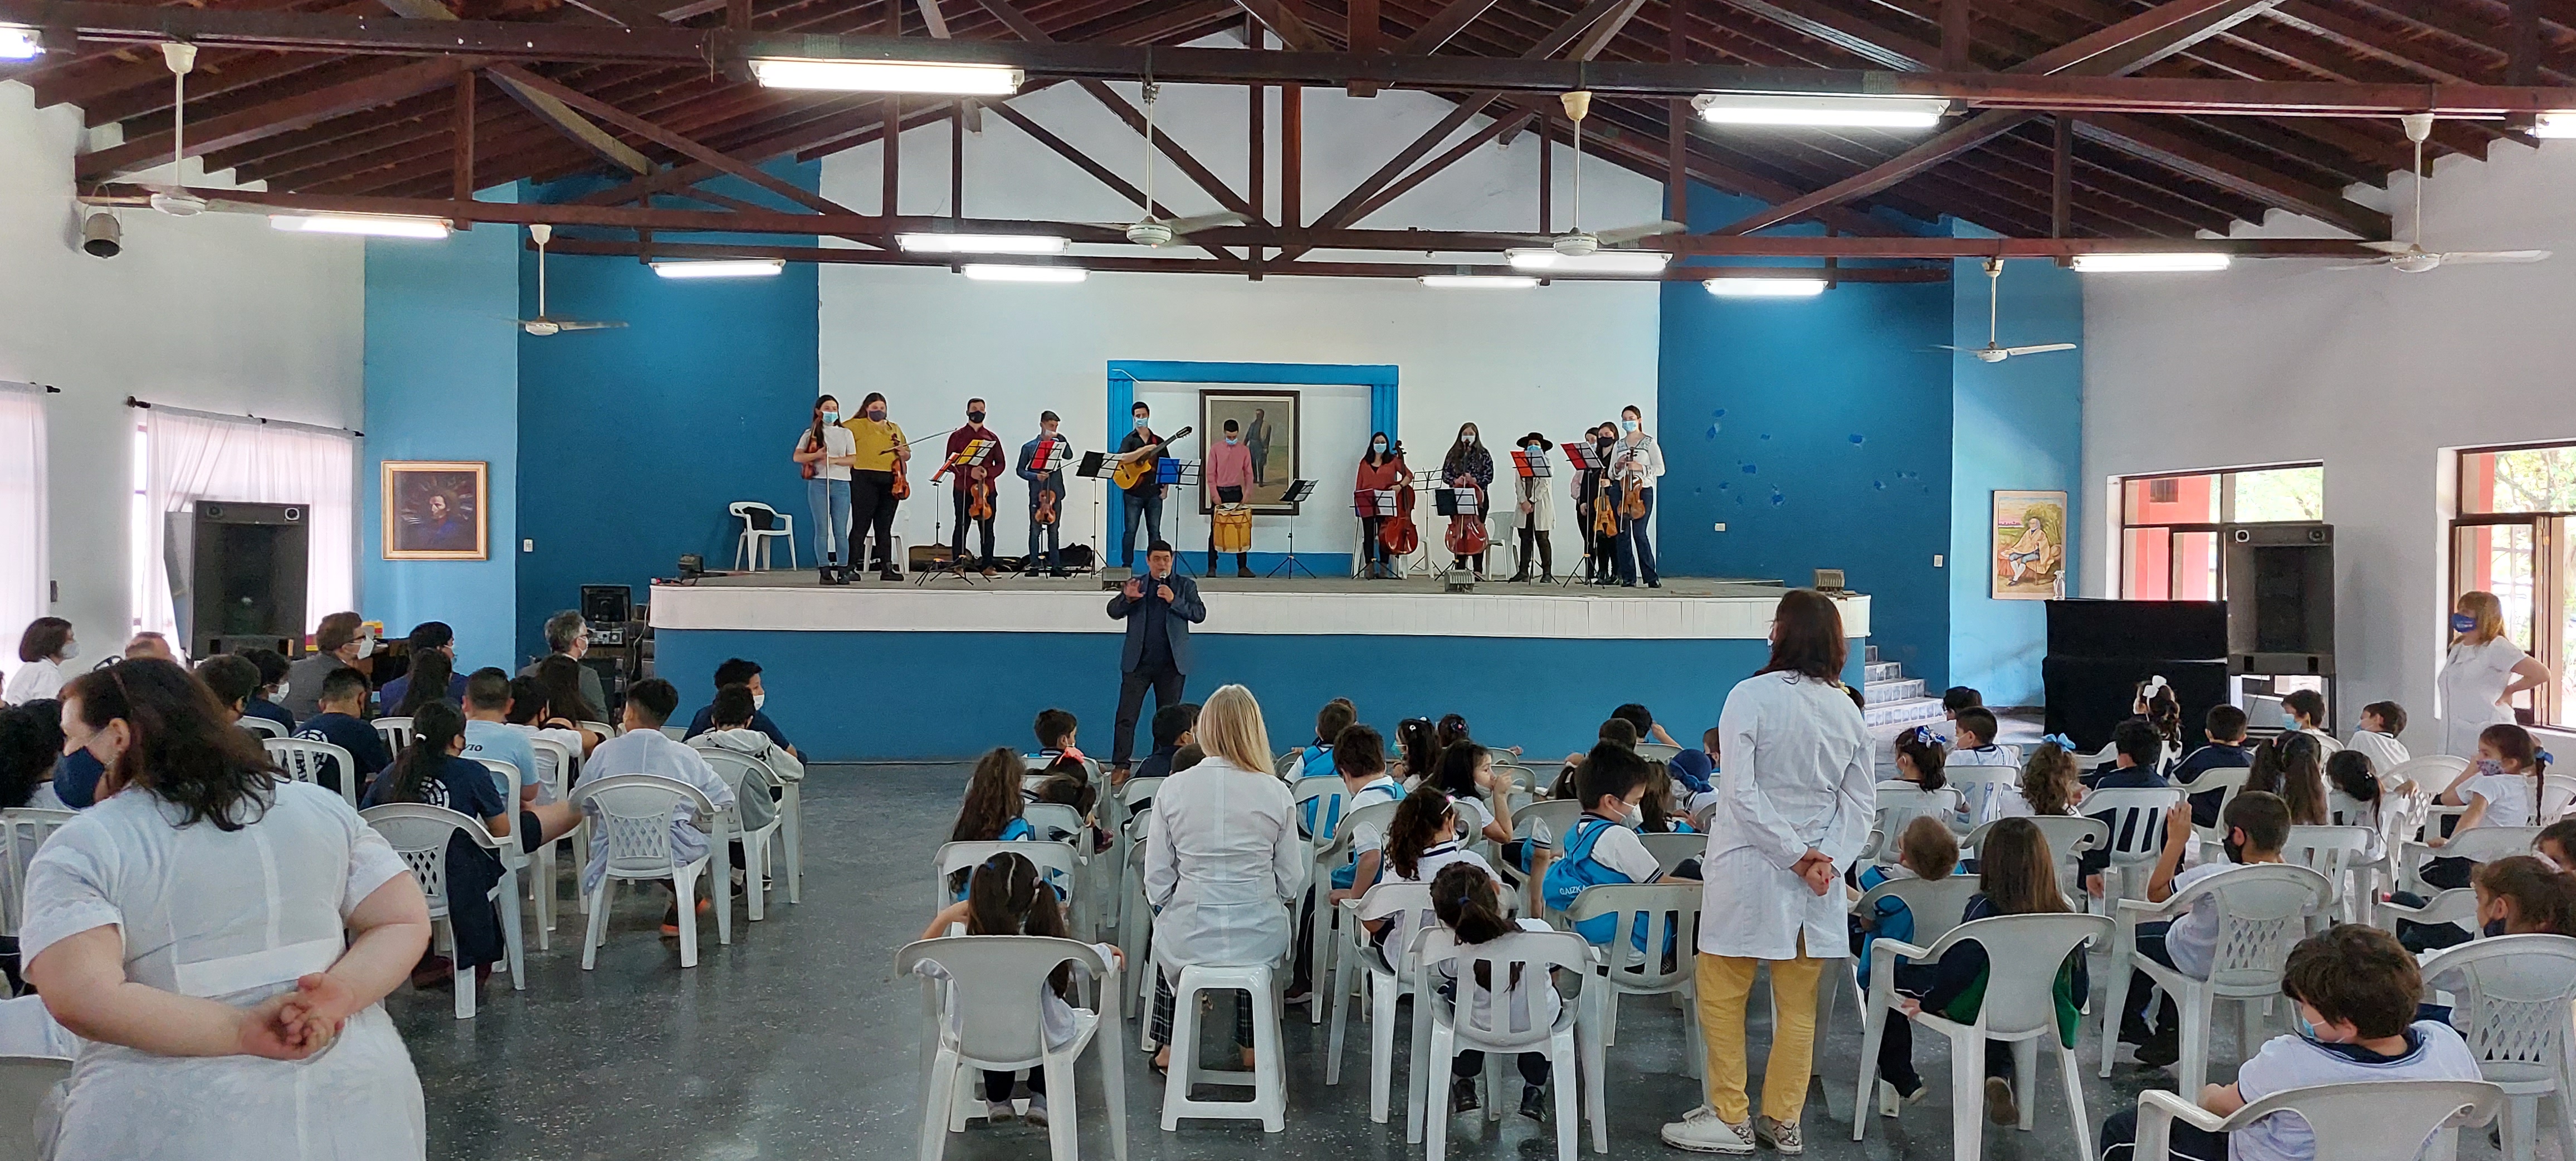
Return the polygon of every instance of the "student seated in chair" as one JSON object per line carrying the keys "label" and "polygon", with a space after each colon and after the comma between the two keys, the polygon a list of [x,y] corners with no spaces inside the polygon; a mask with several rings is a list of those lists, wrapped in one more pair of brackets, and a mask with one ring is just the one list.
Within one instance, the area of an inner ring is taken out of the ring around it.
{"label": "student seated in chair", "polygon": [[[1613,741],[1597,744],[1581,763],[1576,776],[1578,794],[1587,809],[1562,840],[1559,853],[1540,878],[1542,900],[1548,909],[1561,911],[1571,906],[1584,888],[1597,885],[1654,883],[1663,878],[1659,861],[1644,847],[1635,830],[1648,784],[1649,765],[1632,750]],[[1606,945],[1616,933],[1612,917],[1601,916],[1574,926],[1574,931],[1595,945]],[[1639,916],[1637,938],[1642,941],[1646,917]]]}
{"label": "student seated in chair", "polygon": [[225,712],[228,723],[237,725],[245,715],[249,700],[258,690],[258,674],[256,666],[244,658],[229,654],[218,654],[198,663],[194,671],[195,676],[210,688]]}
{"label": "student seated in chair", "polygon": [[[357,792],[363,795],[370,781],[394,761],[381,735],[360,717],[369,693],[368,677],[355,669],[342,668],[324,677],[317,703],[318,712],[305,720],[294,736],[300,739],[325,742],[347,751],[356,765]],[[338,758],[326,758],[315,781],[331,790],[342,791],[341,779],[349,775],[340,770]]]}
{"label": "student seated in chair", "polygon": [[[2416,961],[2390,934],[2365,925],[2342,925],[2302,941],[2289,953],[2282,988],[2295,1005],[2299,1033],[2273,1037],[2239,1068],[2235,1084],[2205,1086],[2196,1099],[2203,1109],[2221,1116],[2232,1115],[2249,1104],[2285,1090],[2341,1083],[2413,1080],[2480,1080],[2479,1063],[2457,1032],[2441,1022],[2415,1019],[2422,983]],[[2319,1161],[2313,1131],[2297,1115],[2283,1113],[2262,1118],[2232,1134],[2212,1134],[2180,1120],[2171,1125],[2171,1156],[2189,1161]],[[2132,1108],[2109,1116],[2101,1130],[2104,1161],[2129,1161],[2134,1152],[2137,1113]]]}
{"label": "student seated in chair", "polygon": [[[621,775],[642,774],[674,779],[700,790],[718,813],[736,805],[735,794],[694,749],[661,733],[661,727],[678,705],[678,691],[668,680],[649,677],[628,689],[620,736],[600,743],[583,769],[584,783]],[[670,826],[673,859],[685,863],[706,855],[710,838],[686,809],[675,808]],[[592,849],[584,870],[582,888],[585,894],[595,889],[605,876],[609,828],[603,824],[592,827]],[[663,924],[664,935],[678,936],[680,920],[675,901]],[[701,896],[698,908],[702,914],[711,909],[711,901]]]}
{"label": "student seated in chair", "polygon": [[2356,729],[2346,743],[2347,748],[2357,750],[2369,756],[2382,777],[2385,789],[2401,793],[2411,792],[2413,785],[2410,780],[2387,781],[2388,772],[2412,758],[2410,751],[2399,739],[2409,721],[2404,707],[2392,701],[2379,701],[2363,706]]}
{"label": "student seated in chair", "polygon": [[804,768],[796,756],[751,724],[755,714],[754,697],[747,685],[737,684],[720,689],[710,707],[712,729],[692,740],[690,745],[704,749],[718,749],[760,759],[781,781],[762,802],[759,795],[742,803],[741,813],[745,829],[758,830],[777,816],[777,802],[783,799],[785,783],[803,780]]}
{"label": "student seated in chair", "polygon": [[[1341,733],[1356,722],[1356,707],[1349,699],[1337,697],[1326,703],[1317,713],[1315,740],[1297,752],[1281,776],[1292,783],[1299,778],[1336,775],[1335,746]],[[1314,819],[1302,820],[1307,829],[1312,830]]]}
{"label": "student seated in chair", "polygon": [[[2224,815],[2226,861],[2212,861],[2182,871],[2180,864],[2193,832],[2188,811],[2166,811],[2167,831],[2159,860],[2147,888],[2147,901],[2160,904],[2215,875],[2240,865],[2279,864],[2290,825],[2290,808],[2280,796],[2260,791],[2246,791],[2229,804]],[[2137,929],[2137,952],[2193,978],[2206,979],[2213,963],[2222,922],[2215,900],[2204,896],[2184,916],[2166,923],[2141,924]],[[2146,1018],[2147,1003],[2157,989],[2147,973],[2132,970],[2119,1033],[2119,1042],[2135,1045],[2138,1063],[2159,1069],[2179,1060],[2179,1010],[2170,996],[2162,998],[2155,1026],[2150,1030]]]}
{"label": "student seated in chair", "polygon": [[[2160,788],[2168,784],[2154,766],[2163,746],[2161,736],[2144,717],[2131,717],[2115,726],[2113,740],[2117,754],[2113,765],[2090,779],[2078,779],[2086,789]],[[2103,890],[2101,877],[2109,865],[2110,857],[2108,850],[2098,850],[2081,856],[2078,864],[2089,894],[2100,898]],[[2089,816],[2101,819],[2107,824],[2116,824],[2116,819],[2106,813]]]}
{"label": "student seated in chair", "polygon": [[[2243,710],[2235,706],[2222,704],[2210,708],[2204,720],[2207,743],[2188,754],[2174,771],[2174,783],[2188,788],[2209,770],[2251,767],[2254,749],[2246,745],[2248,718]],[[2223,791],[2212,790],[2189,796],[2195,825],[2206,827],[2216,825]]]}
{"label": "student seated in chair", "polygon": [[[713,685],[719,691],[728,686],[740,684],[748,688],[753,697],[754,707],[751,727],[766,735],[779,747],[793,753],[799,753],[774,721],[764,712],[765,692],[762,677],[763,669],[757,662],[741,658],[731,658],[716,667]],[[713,729],[712,704],[697,711],[683,739],[692,739]]]}
{"label": "student seated in chair", "polygon": [[1998,767],[2019,768],[2021,757],[2017,747],[1999,745],[1993,741],[1999,729],[1999,721],[1991,711],[1981,706],[1972,706],[1958,711],[1954,719],[1955,740],[1950,748],[1946,764],[1956,767]]}
{"label": "student seated in chair", "polygon": [[1042,762],[1041,769],[1051,766],[1059,759],[1070,756],[1078,766],[1084,761],[1084,754],[1075,746],[1079,720],[1069,711],[1052,707],[1040,711],[1033,723],[1033,732],[1039,745],[1036,757]]}
{"label": "student seated in chair", "polygon": [[246,702],[244,715],[264,718],[278,723],[288,735],[293,734],[297,724],[292,714],[276,703],[276,699],[281,696],[291,666],[284,656],[275,650],[255,647],[237,649],[235,654],[251,662],[259,673],[259,685]]}

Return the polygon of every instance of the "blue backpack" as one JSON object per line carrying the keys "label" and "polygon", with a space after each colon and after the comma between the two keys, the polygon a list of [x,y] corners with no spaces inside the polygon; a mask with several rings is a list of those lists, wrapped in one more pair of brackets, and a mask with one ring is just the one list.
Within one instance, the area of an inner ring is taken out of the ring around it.
{"label": "blue backpack", "polygon": [[[1551,864],[1542,881],[1542,898],[1549,908],[1560,912],[1570,907],[1584,888],[1599,885],[1630,884],[1635,880],[1594,860],[1591,854],[1602,836],[1622,824],[1587,815],[1578,820],[1563,855]],[[1594,945],[1606,945],[1615,933],[1615,916],[1603,915],[1573,924],[1571,929]],[[1632,933],[1632,943],[1639,951],[1645,951],[1648,916],[1638,915]],[[1665,953],[1672,952],[1672,935],[1667,933]]]}

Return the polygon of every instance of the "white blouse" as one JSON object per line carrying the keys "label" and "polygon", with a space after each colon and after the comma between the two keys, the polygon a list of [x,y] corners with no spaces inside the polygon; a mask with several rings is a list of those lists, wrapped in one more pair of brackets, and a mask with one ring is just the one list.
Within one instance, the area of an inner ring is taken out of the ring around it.
{"label": "white blouse", "polygon": [[28,702],[56,697],[67,680],[62,662],[47,658],[21,664],[12,671],[6,682],[4,691],[0,691],[0,704],[22,705]]}
{"label": "white blouse", "polygon": [[[1859,710],[1837,684],[1792,673],[1759,674],[1732,687],[1719,722],[1727,764],[1703,862],[1704,896],[1698,950],[1705,954],[1781,961],[1804,955],[1817,959],[1848,956],[1847,890],[1840,876],[1860,854],[1875,814],[1873,748]],[[1790,868],[1811,848],[1830,856],[1837,876],[1826,894],[1818,895]]]}
{"label": "white blouse", "polygon": [[2511,723],[2514,719],[2511,711],[2497,703],[2512,680],[2513,669],[2530,656],[2508,638],[2500,636],[2483,644],[2456,644],[2451,647],[2439,678],[2444,730],[2443,754],[2476,759],[2478,735],[2487,725]]}
{"label": "white blouse", "polygon": [[1293,932],[1289,907],[1304,892],[1310,873],[1310,854],[1294,825],[1292,799],[1286,784],[1274,777],[1249,771],[1213,754],[1198,765],[1168,778],[1156,792],[1150,818],[1144,874],[1147,899],[1159,911],[1154,921],[1155,959],[1175,969],[1192,964],[1248,965],[1274,962],[1287,952]]}

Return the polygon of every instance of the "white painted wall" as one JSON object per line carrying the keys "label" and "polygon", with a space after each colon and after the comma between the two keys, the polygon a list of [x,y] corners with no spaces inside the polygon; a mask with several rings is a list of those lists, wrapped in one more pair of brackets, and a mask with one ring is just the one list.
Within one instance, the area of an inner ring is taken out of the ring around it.
{"label": "white painted wall", "polygon": [[[1096,273],[1081,286],[975,283],[945,271],[826,265],[821,273],[821,383],[850,409],[870,389],[889,395],[895,419],[916,436],[959,425],[969,395],[988,399],[991,423],[1013,449],[1033,433],[1040,409],[1057,410],[1078,449],[1103,447],[1107,360],[1128,359],[1394,364],[1401,368],[1400,430],[1416,469],[1434,468],[1462,421],[1473,420],[1507,471],[1509,441],[1534,428],[1560,440],[1634,402],[1655,418],[1659,310],[1655,284],[1561,284],[1530,291],[1434,290],[1407,279],[1238,278]],[[988,114],[965,146],[965,212],[978,217],[1127,222],[1137,208],[1007,122]],[[1363,100],[1311,89],[1305,94],[1305,213],[1311,221],[1450,109],[1427,94],[1391,92]],[[1368,228],[1536,229],[1538,140],[1525,132],[1509,147],[1487,146],[1363,221]],[[1350,552],[1349,479],[1365,440],[1365,398],[1353,419],[1329,399],[1309,413],[1307,473],[1323,483],[1298,525],[1300,551]],[[1248,102],[1239,89],[1166,85],[1156,122],[1238,191],[1248,175]],[[1077,88],[1061,86],[1015,100],[1014,108],[1142,185],[1145,141]],[[1659,217],[1661,185],[1597,160],[1584,163],[1585,224],[1605,229]],[[901,211],[947,212],[951,132],[944,123],[904,135]],[[825,158],[822,192],[856,209],[874,211],[881,200],[880,150],[872,144]],[[1166,163],[1159,165],[1155,196],[1184,214],[1214,211],[1216,203]],[[1010,480],[997,524],[997,549],[1025,551],[1022,487]],[[1558,142],[1555,229],[1569,228],[1573,158]],[[912,503],[897,525],[909,544],[931,537],[933,504]],[[1559,567],[1579,558],[1568,501],[1559,500]],[[1091,500],[1078,484],[1065,535],[1089,540]],[[1285,550],[1284,524],[1266,518],[1256,526],[1256,551]],[[1184,526],[1188,542],[1204,544],[1206,526],[1194,515]],[[1179,426],[1151,389],[1160,431]],[[1264,206],[1279,207],[1275,155]],[[1274,91],[1267,141],[1279,141]]]}
{"label": "white painted wall", "polygon": [[[2563,191],[2576,181],[2576,145],[2551,142],[2538,151],[2500,143],[2485,163],[2447,158],[2426,185],[2426,244],[2433,249],[2552,248],[2558,257],[2538,265],[2450,267],[2415,276],[2388,270],[2335,271],[2316,261],[2250,261],[2211,275],[2085,276],[2085,476],[2105,499],[2113,476],[2313,459],[2325,463],[2326,518],[2337,527],[2339,723],[2349,729],[2359,705],[2382,697],[2399,699],[2416,719],[2407,736],[2419,753],[2435,748],[2434,691],[2445,633],[2449,471],[2445,448],[2576,437],[2576,331],[2566,320],[2576,296],[2576,220],[2566,215]],[[2083,573],[2091,595],[2110,595],[2117,503],[2093,505]],[[2329,234],[2312,223],[2277,220],[2245,234]],[[2401,234],[2411,219],[2409,178],[2392,182]]]}
{"label": "white painted wall", "polygon": [[[80,111],[67,105],[35,111],[28,86],[0,82],[0,377],[61,387],[48,401],[50,562],[61,595],[53,611],[74,621],[87,658],[121,647],[130,620],[126,539],[134,414],[123,402],[129,396],[196,409],[356,428],[361,416],[363,248],[359,239],[280,234],[259,217],[211,213],[183,221],[140,210],[120,211],[126,250],[105,261],[78,250],[81,213],[73,198],[72,159],[81,137]],[[0,627],[14,643],[15,626]]]}

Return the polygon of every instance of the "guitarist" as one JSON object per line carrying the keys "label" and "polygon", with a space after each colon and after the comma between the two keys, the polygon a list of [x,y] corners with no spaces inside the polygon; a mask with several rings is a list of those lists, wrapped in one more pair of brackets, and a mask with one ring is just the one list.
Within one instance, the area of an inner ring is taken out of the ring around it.
{"label": "guitarist", "polygon": [[[1018,454],[1016,473],[1029,483],[1030,524],[1028,557],[1022,571],[1034,575],[1039,571],[1041,534],[1045,541],[1044,564],[1047,576],[1065,576],[1061,565],[1059,532],[1066,493],[1063,465],[1071,455],[1070,441],[1059,433],[1060,417],[1050,409],[1040,414],[1040,434],[1023,445]],[[1039,455],[1052,444],[1060,444],[1055,467],[1043,472],[1034,469]]]}
{"label": "guitarist", "polygon": [[[1167,487],[1160,483],[1158,471],[1146,473],[1123,492],[1124,524],[1119,564],[1132,570],[1134,566],[1134,546],[1141,526],[1148,544],[1162,539],[1160,524]],[[1115,460],[1121,464],[1169,458],[1164,439],[1150,429],[1150,407],[1140,400],[1131,409],[1133,428],[1121,441]]]}
{"label": "guitarist", "polygon": [[853,502],[847,561],[854,571],[867,565],[868,533],[873,528],[877,568],[883,580],[902,580],[891,546],[891,531],[898,505],[893,488],[899,466],[910,459],[910,448],[900,427],[888,421],[886,397],[871,391],[863,401],[858,415],[842,423],[852,436]]}
{"label": "guitarist", "polygon": [[[970,523],[980,527],[981,553],[975,558],[988,578],[993,576],[994,527],[990,500],[999,468],[998,436],[984,425],[987,404],[979,397],[966,401],[966,424],[950,432],[940,471],[950,473],[956,525],[952,543],[952,555],[961,569],[966,558],[965,547]],[[968,467],[951,469],[956,456],[974,440],[985,440],[989,445],[982,457]],[[983,490],[985,515],[979,520],[970,518],[971,495],[978,487]]]}

